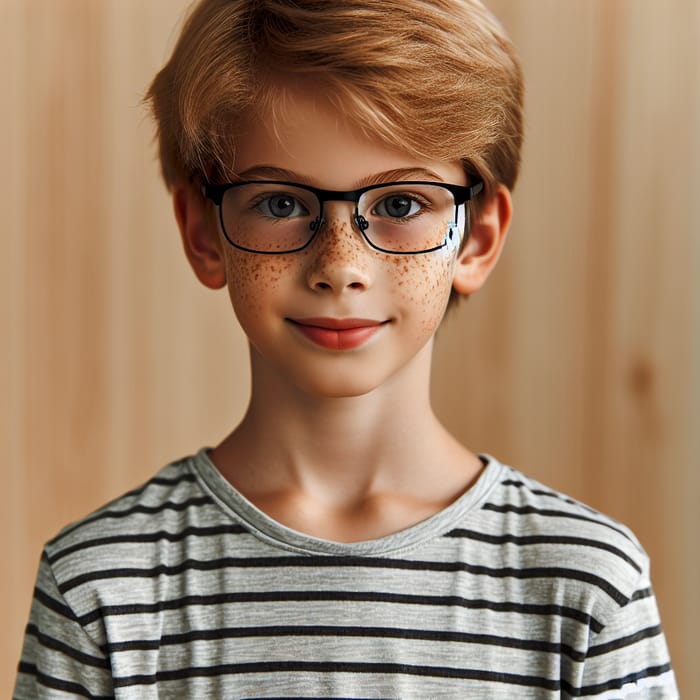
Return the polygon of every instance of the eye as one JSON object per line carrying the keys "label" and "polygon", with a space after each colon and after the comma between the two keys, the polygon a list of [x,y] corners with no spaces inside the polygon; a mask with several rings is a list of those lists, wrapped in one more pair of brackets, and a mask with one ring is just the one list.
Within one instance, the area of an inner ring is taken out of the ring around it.
{"label": "eye", "polygon": [[394,218],[405,218],[416,214],[420,212],[422,205],[414,198],[408,194],[400,193],[392,193],[382,199],[376,204],[372,213],[376,215]]}
{"label": "eye", "polygon": [[309,212],[307,208],[293,196],[288,194],[272,194],[260,199],[255,206],[256,209],[266,216],[273,218],[288,218],[308,216]]}

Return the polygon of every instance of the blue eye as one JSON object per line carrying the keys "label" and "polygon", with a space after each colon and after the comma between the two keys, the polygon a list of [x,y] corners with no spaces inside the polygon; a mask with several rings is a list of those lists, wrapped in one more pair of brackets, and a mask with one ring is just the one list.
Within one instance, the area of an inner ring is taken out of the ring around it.
{"label": "blue eye", "polygon": [[309,212],[304,205],[291,195],[285,194],[276,194],[267,196],[256,204],[255,208],[266,216],[274,218],[288,218],[308,216]]}
{"label": "blue eye", "polygon": [[396,193],[388,196],[381,200],[376,204],[372,213],[379,216],[394,218],[403,218],[417,214],[422,208],[419,202],[414,198],[408,195],[400,193]]}

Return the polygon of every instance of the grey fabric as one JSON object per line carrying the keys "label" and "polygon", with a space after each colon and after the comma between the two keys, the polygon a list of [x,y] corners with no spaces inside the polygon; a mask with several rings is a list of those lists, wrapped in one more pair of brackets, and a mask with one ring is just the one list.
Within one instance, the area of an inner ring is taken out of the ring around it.
{"label": "grey fabric", "polygon": [[197,455],[169,465],[145,485],[64,530],[44,548],[14,698],[28,698],[390,698],[676,698],[678,694],[650,583],[648,557],[626,527],[532,480],[491,458],[475,486],[443,512],[406,530],[377,540],[350,544],[329,542],[293,531],[268,518],[226,482],[202,450]]}

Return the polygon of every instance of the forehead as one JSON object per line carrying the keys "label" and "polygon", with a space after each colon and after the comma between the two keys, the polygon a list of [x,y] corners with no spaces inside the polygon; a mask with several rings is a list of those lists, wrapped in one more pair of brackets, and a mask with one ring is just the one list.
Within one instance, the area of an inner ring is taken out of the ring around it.
{"label": "forehead", "polygon": [[299,88],[285,91],[274,107],[244,117],[239,128],[233,167],[238,177],[257,176],[269,177],[275,170],[284,171],[298,181],[330,189],[352,189],[381,174],[421,171],[433,172],[436,179],[463,185],[467,181],[460,161],[449,162],[426,160],[373,138],[348,118],[345,113],[323,94],[312,90]]}

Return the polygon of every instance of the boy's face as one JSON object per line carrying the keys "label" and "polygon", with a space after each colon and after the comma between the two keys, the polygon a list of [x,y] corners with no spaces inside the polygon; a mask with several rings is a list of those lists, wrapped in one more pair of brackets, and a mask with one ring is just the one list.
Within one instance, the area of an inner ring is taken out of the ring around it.
{"label": "boy's face", "polygon": [[[326,397],[362,395],[388,382],[398,374],[416,369],[428,376],[432,338],[443,317],[459,262],[456,250],[448,248],[417,255],[387,254],[371,248],[352,223],[353,203],[329,201],[324,206],[325,224],[305,250],[279,255],[253,253],[237,249],[225,241],[210,210],[200,212],[176,193],[176,210],[186,246],[206,247],[208,238],[212,241],[209,264],[219,256],[220,276],[201,276],[191,249],[187,253],[201,280],[212,287],[227,284],[234,311],[251,344],[253,374],[272,382],[289,382],[306,392]],[[245,180],[265,179],[295,182],[332,190],[352,190],[369,184],[407,180],[427,180],[464,185],[467,179],[461,164],[421,160],[369,140],[323,99],[292,91],[273,129],[269,120],[251,120],[239,138],[234,170]],[[210,201],[199,207],[214,207]]]}

